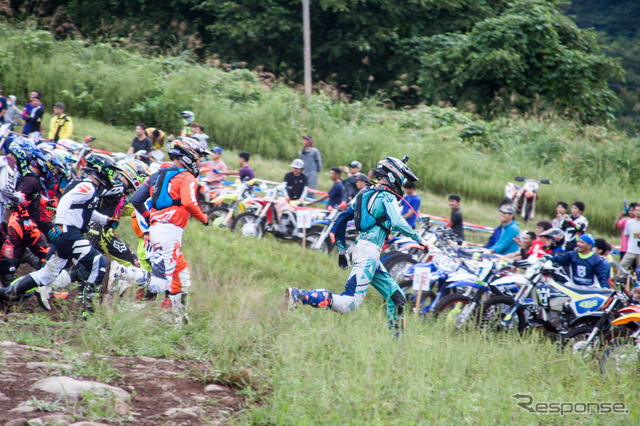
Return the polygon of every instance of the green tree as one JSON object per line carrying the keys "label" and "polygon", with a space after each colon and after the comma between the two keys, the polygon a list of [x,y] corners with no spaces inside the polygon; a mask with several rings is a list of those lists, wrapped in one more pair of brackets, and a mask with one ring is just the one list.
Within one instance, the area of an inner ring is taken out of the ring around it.
{"label": "green tree", "polygon": [[514,108],[525,111],[542,102],[562,113],[576,117],[585,122],[608,122],[613,119],[617,99],[606,83],[608,78],[623,76],[621,67],[600,53],[593,33],[579,29],[574,22],[564,15],[554,2],[517,0],[510,5],[499,16],[487,18],[476,23],[470,31],[415,37],[405,42],[412,60],[418,60],[417,77],[424,99],[430,102],[445,101],[461,106],[468,102],[480,107],[485,114],[490,115]]}

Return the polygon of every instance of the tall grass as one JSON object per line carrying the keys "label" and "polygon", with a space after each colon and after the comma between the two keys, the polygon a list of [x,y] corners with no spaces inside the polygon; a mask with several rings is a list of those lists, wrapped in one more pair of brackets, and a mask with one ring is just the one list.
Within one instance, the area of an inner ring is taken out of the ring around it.
{"label": "tall grass", "polygon": [[211,142],[227,148],[246,150],[269,159],[277,158],[289,161],[297,156],[301,135],[312,134],[327,167],[342,165],[356,159],[371,169],[381,157],[410,155],[412,167],[421,179],[419,186],[441,194],[459,193],[465,197],[495,204],[502,200],[504,184],[517,175],[552,179],[554,184],[540,188],[539,213],[552,216],[556,201],[584,201],[587,207],[585,214],[598,232],[608,230],[624,198],[640,200],[635,181],[640,172],[639,141],[600,127],[581,126],[557,117],[500,118],[490,123],[451,108],[423,107],[410,111],[389,111],[376,98],[350,103],[335,101],[320,92],[309,102],[284,84],[269,86],[260,83],[257,73],[237,68],[229,72],[192,63],[187,53],[179,57],[145,57],[135,52],[114,48],[105,44],[85,45],[83,41],[55,41],[48,33],[32,29],[21,29],[1,24],[0,75],[6,94],[15,93],[24,101],[29,90],[36,88],[43,91],[46,106],[61,100],[67,104],[69,113],[123,126],[132,126],[139,121],[176,133],[180,128],[179,111],[190,108],[211,137]]}
{"label": "tall grass", "polygon": [[[382,299],[373,289],[359,308],[348,316],[304,307],[290,313],[281,309],[284,288],[290,285],[341,291],[349,273],[338,269],[335,258],[313,252],[301,252],[299,246],[269,238],[260,241],[234,236],[228,231],[203,228],[196,221],[187,227],[183,248],[192,272],[193,286],[190,294],[191,324],[176,329],[155,302],[143,308],[127,301],[109,308],[100,308],[88,321],[70,320],[55,323],[38,314],[7,322],[0,329],[0,339],[53,347],[56,342],[70,360],[87,351],[95,354],[163,356],[194,361],[190,374],[204,381],[234,385],[247,399],[246,409],[232,420],[242,424],[488,424],[550,423],[555,424],[637,424],[638,420],[640,382],[636,371],[602,375],[594,362],[560,352],[555,344],[538,336],[486,335],[477,332],[453,333],[440,323],[410,317],[403,339],[396,339],[387,331]],[[619,415],[536,415],[517,406],[514,394],[530,394],[538,402],[624,402],[630,413]],[[82,372],[118,384],[121,379],[117,372],[84,362]],[[132,233],[123,228],[127,240]]]}

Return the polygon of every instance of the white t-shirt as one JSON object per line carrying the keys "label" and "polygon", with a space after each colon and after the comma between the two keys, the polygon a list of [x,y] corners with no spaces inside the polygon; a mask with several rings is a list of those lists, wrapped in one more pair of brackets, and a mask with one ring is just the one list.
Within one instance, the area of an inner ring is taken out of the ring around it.
{"label": "white t-shirt", "polygon": [[625,226],[624,234],[628,236],[627,252],[634,254],[640,254],[640,247],[638,247],[638,242],[640,239],[640,220],[634,219],[632,220],[628,220]]}

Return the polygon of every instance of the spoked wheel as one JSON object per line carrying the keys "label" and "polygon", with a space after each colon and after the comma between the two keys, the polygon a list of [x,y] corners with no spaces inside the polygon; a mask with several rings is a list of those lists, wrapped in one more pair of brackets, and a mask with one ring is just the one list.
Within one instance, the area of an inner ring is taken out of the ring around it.
{"label": "spoked wheel", "polygon": [[[419,293],[415,290],[413,290],[411,286],[403,287],[402,290],[405,295],[406,299],[405,309],[412,311],[415,307],[416,301]],[[427,306],[431,305],[435,299],[436,295],[433,291],[423,291],[421,294],[419,309],[420,310]]]}
{"label": "spoked wheel", "polygon": [[624,373],[635,373],[640,371],[640,342],[628,335],[624,334],[619,334],[608,341],[602,352],[601,361],[601,369],[603,373]]}
{"label": "spoked wheel", "polygon": [[234,222],[232,229],[235,229],[241,232],[243,236],[246,236],[258,238],[262,238],[264,234],[264,228],[260,222],[258,216],[252,213],[244,213],[239,215]]}
{"label": "spoked wheel", "polygon": [[216,227],[230,227],[234,220],[232,215],[225,223],[225,219],[229,212],[229,208],[217,207],[212,209],[208,215],[210,223]]}
{"label": "spoked wheel", "polygon": [[[520,333],[524,331],[525,323],[524,315],[521,307],[517,310],[513,318],[507,318],[508,313],[515,302],[513,298],[506,296],[493,296],[486,301],[482,306],[482,312],[477,316],[479,327],[485,329],[493,331],[501,331],[516,330]],[[506,321],[507,325],[501,325],[502,320]]]}
{"label": "spoked wheel", "polygon": [[444,319],[447,326],[453,326],[460,329],[465,323],[469,324],[475,321],[478,309],[473,310],[477,312],[468,312],[472,300],[468,297],[460,294],[450,294],[443,297],[434,308],[434,312],[438,317],[438,319]]}
{"label": "spoked wheel", "polygon": [[[313,247],[320,238],[322,234],[315,232],[311,233],[306,233],[306,240],[305,249],[312,249]],[[327,237],[324,240],[318,243],[319,244],[316,250],[322,253],[329,254],[331,250],[330,244],[331,244]],[[303,240],[300,240],[301,245]]]}
{"label": "spoked wheel", "polygon": [[568,352],[586,359],[594,357],[602,347],[604,340],[604,334],[599,330],[590,342],[588,340],[593,331],[594,326],[582,326],[570,330],[563,336],[562,343],[563,351]]}
{"label": "spoked wheel", "polygon": [[406,270],[413,265],[417,263],[416,259],[409,255],[404,253],[399,253],[392,256],[385,260],[383,264],[393,279],[397,282],[403,281],[403,275]]}

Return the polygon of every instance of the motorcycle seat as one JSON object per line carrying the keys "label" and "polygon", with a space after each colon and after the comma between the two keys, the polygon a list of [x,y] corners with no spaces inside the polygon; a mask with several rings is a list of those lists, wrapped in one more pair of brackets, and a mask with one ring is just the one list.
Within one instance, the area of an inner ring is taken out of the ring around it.
{"label": "motorcycle seat", "polygon": [[564,284],[564,287],[576,293],[583,295],[591,295],[589,294],[598,295],[604,295],[608,296],[612,294],[612,290],[600,289],[593,287],[586,286],[572,285]]}

